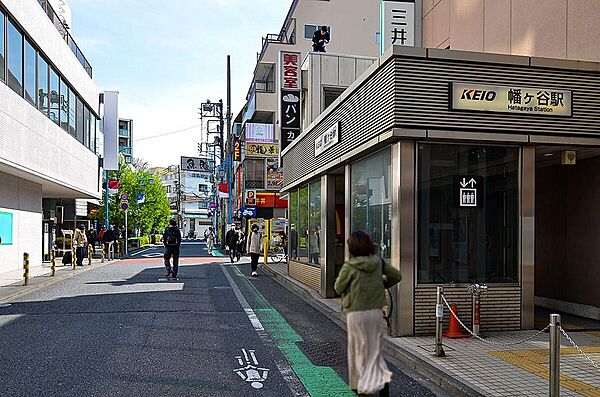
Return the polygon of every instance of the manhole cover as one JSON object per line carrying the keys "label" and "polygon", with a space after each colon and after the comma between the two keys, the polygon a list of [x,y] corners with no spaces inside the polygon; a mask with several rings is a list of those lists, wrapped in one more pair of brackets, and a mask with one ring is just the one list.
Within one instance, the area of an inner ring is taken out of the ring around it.
{"label": "manhole cover", "polygon": [[314,365],[319,366],[342,367],[346,366],[346,345],[342,343],[334,341],[328,341],[324,342],[303,342],[299,344],[300,347],[309,358]]}
{"label": "manhole cover", "polygon": [[5,304],[0,304],[0,308],[5,308],[11,306],[11,304],[7,303],[3,303]]}

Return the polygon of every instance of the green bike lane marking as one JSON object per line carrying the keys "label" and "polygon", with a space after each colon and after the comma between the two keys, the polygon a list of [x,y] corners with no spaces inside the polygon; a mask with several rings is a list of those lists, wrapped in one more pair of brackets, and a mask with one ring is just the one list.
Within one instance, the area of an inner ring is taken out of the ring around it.
{"label": "green bike lane marking", "polygon": [[268,333],[291,366],[306,389],[311,396],[357,396],[349,388],[345,381],[331,367],[319,366],[314,365],[297,344],[303,342],[303,338],[297,333],[277,310],[273,308],[253,284],[243,275],[238,267],[234,266],[234,275],[240,280],[242,285],[252,294],[252,299],[255,307],[254,312]]}

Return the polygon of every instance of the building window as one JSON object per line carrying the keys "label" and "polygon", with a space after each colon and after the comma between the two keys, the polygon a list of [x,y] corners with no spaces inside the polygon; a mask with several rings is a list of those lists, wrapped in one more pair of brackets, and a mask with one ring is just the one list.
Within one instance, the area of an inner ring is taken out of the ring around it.
{"label": "building window", "polygon": [[56,72],[53,67],[50,67],[50,96],[49,94],[50,102],[50,119],[59,125],[60,96],[59,87],[59,78]]}
{"label": "building window", "polygon": [[8,41],[7,39],[8,47],[7,59],[8,67],[8,86],[21,96],[23,95],[23,35],[13,24],[9,19],[8,24]]}
{"label": "building window", "polygon": [[90,110],[90,150],[94,153],[96,153],[96,141],[97,137],[96,136],[96,119],[94,115],[93,115]]}
{"label": "building window", "polygon": [[343,88],[323,87],[323,111],[329,107],[345,90],[345,88]]}
{"label": "building window", "polygon": [[320,263],[320,247],[321,225],[321,191],[320,180],[319,180],[310,184],[309,192],[308,225],[307,235],[309,252],[309,263],[318,264]]}
{"label": "building window", "polygon": [[0,11],[0,79],[5,80],[6,75],[5,74],[5,14]]}
{"label": "building window", "polygon": [[40,54],[38,57],[38,109],[48,116],[49,106],[49,86],[48,69],[48,65],[44,58]]}
{"label": "building window", "polygon": [[[418,283],[479,282],[518,282],[518,236],[519,232],[518,179],[519,149],[510,147],[437,144],[420,144],[418,152]],[[462,178],[467,182],[473,178],[474,184],[468,186],[470,197],[477,198],[468,201],[470,206],[460,202],[465,190]]]}
{"label": "building window", "polygon": [[[320,30],[323,25],[308,24],[304,24],[304,38],[308,40],[312,40],[314,33],[318,30]],[[330,40],[333,38],[332,33],[332,29],[328,25],[328,33],[329,31]]]}
{"label": "building window", "polygon": [[288,240],[290,257],[292,259],[296,259],[298,255],[298,236],[299,238],[298,229],[298,190],[294,190],[289,193],[289,218],[290,228],[294,227],[290,231]]}
{"label": "building window", "polygon": [[69,123],[69,130],[70,135],[76,137],[76,96],[73,90],[71,88],[69,91],[69,99],[68,103],[69,107],[68,111],[69,113],[68,117]]}
{"label": "building window", "polygon": [[85,132],[84,123],[84,105],[81,99],[77,96],[77,105],[76,110],[77,108],[76,117],[76,137],[79,142],[84,143],[84,136]]}
{"label": "building window", "polygon": [[246,176],[245,181],[246,188],[253,189],[265,189],[265,161],[262,159],[246,159]]}
{"label": "building window", "polygon": [[363,231],[370,236],[380,255],[386,258],[391,258],[391,149],[386,149],[351,166],[351,196],[352,202],[351,231]]}
{"label": "building window", "polygon": [[34,47],[30,44],[29,40],[25,40],[25,99],[35,106],[36,106],[36,99],[37,97],[36,92],[37,78],[36,74],[37,58],[37,53]]}
{"label": "building window", "polygon": [[297,226],[299,242],[298,256],[300,261],[308,262],[309,258],[308,245],[308,232],[309,228],[308,223],[309,187],[305,186],[300,188],[299,192],[298,207],[299,205],[298,214],[298,221]]}
{"label": "building window", "polygon": [[69,130],[69,119],[68,121],[69,113],[69,91],[68,87],[66,83],[63,79],[60,79],[60,124],[63,129],[68,132]]}

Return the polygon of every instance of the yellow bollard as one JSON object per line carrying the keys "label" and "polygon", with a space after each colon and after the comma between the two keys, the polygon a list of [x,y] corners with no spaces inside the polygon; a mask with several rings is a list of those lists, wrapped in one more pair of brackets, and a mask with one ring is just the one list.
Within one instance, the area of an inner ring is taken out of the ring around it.
{"label": "yellow bollard", "polygon": [[263,237],[264,245],[263,249],[264,253],[264,264],[266,267],[267,263],[268,251],[269,243],[268,239]]}
{"label": "yellow bollard", "polygon": [[101,243],[101,263],[104,263],[105,257],[105,248],[104,243]]}
{"label": "yellow bollard", "polygon": [[29,273],[29,255],[28,253],[24,253],[23,255],[23,259],[24,279],[24,284],[22,285],[26,286],[28,285]]}
{"label": "yellow bollard", "polygon": [[93,250],[91,245],[88,244],[88,265],[91,265],[92,263]]}
{"label": "yellow bollard", "polygon": [[51,251],[51,277],[53,277],[55,276],[56,266],[56,250],[53,248]]}
{"label": "yellow bollard", "polygon": [[72,260],[72,270],[75,270],[76,268],[76,250],[74,246],[73,246],[74,244],[73,243],[71,248]]}

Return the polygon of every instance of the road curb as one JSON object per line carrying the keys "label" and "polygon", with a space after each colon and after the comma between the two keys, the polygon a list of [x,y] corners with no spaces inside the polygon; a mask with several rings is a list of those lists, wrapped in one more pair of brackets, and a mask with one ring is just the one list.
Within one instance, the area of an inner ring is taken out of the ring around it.
{"label": "road curb", "polygon": [[[384,352],[390,357],[401,364],[400,366],[406,367],[414,371],[418,374],[430,380],[442,389],[453,396],[466,397],[485,397],[484,393],[472,387],[449,375],[440,368],[426,361],[409,351],[393,343],[390,337],[386,337],[384,343]],[[335,310],[335,309],[323,302],[321,297],[315,291],[295,280],[287,276],[281,274],[263,265],[262,270],[278,283],[297,295],[308,304],[323,314],[343,329],[347,330],[345,318],[344,314]]]}
{"label": "road curb", "polygon": [[[0,296],[0,303],[6,303],[38,291],[71,277],[84,273],[93,269],[96,269],[118,262],[119,258],[115,260],[95,263],[91,265],[85,265],[83,268],[72,270],[70,265],[60,268],[53,277],[48,274],[39,275],[30,279],[31,284],[28,286],[23,286],[20,281],[0,288],[0,293],[2,292],[2,288],[13,288],[20,287],[24,289],[10,294],[6,296]],[[47,278],[48,279],[37,284],[32,284],[43,278]]]}

